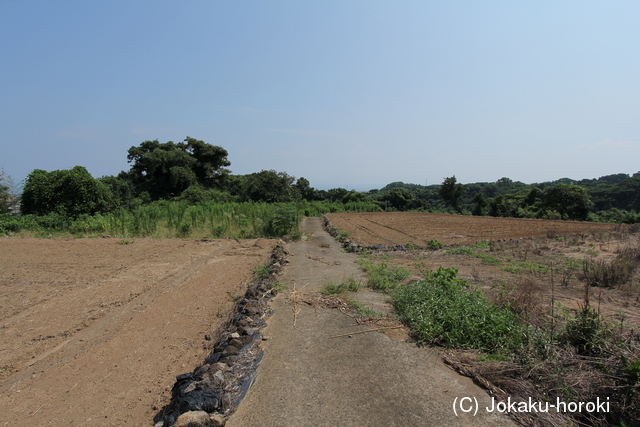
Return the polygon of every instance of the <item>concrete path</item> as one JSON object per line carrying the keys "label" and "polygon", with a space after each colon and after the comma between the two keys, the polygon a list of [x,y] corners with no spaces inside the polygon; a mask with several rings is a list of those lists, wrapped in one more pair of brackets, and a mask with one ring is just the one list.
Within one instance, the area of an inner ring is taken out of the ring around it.
{"label": "concrete path", "polygon": [[[437,350],[421,348],[378,332],[361,333],[346,337],[332,338],[338,335],[372,328],[357,325],[353,319],[336,309],[313,308],[304,304],[293,306],[289,297],[294,290],[308,294],[319,291],[328,282],[340,283],[350,277],[365,279],[354,262],[356,255],[342,252],[338,244],[322,229],[318,218],[307,218],[302,227],[310,236],[308,240],[289,244],[290,261],[280,282],[288,287],[271,302],[275,314],[268,320],[269,326],[262,331],[270,338],[263,344],[265,354],[258,369],[256,381],[234,415],[227,422],[228,427],[306,426],[514,426],[507,416],[488,413],[483,409],[491,404],[491,399],[484,390],[474,385],[470,379],[460,376],[442,363]],[[454,414],[453,399],[464,397],[476,398],[480,407],[476,417],[460,412],[458,417]]]}

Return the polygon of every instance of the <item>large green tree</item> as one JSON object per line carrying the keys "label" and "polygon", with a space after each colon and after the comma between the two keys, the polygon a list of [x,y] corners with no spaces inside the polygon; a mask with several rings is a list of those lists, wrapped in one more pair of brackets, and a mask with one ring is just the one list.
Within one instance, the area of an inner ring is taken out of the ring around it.
{"label": "large green tree", "polygon": [[293,184],[296,179],[284,172],[277,172],[274,170],[263,170],[260,172],[246,175],[242,184],[242,190],[243,196],[249,200],[260,202],[272,203],[277,202],[288,202],[296,200],[300,196]]}
{"label": "large green tree", "polygon": [[445,178],[440,189],[440,194],[443,199],[454,209],[459,212],[461,212],[460,202],[463,192],[463,185],[458,183],[457,182],[455,175],[449,178]]}
{"label": "large green tree", "polygon": [[588,214],[593,204],[585,188],[575,185],[563,184],[562,183],[554,186],[545,188],[542,193],[541,197],[543,210],[554,210],[559,213],[562,219],[579,220],[583,220],[587,219]]}
{"label": "large green tree", "polygon": [[415,209],[420,207],[420,202],[416,196],[415,193],[405,188],[399,188],[399,187],[391,190],[380,197],[380,200],[387,203],[392,207],[400,211],[406,211],[411,209]]}
{"label": "large green tree", "polygon": [[56,170],[49,172],[37,169],[31,172],[27,178],[21,198],[21,213],[43,215],[51,213],[58,213],[65,216],[74,218],[82,214],[92,214],[102,211],[106,211],[111,203],[111,194],[109,188],[103,183],[93,178],[83,166],[76,166],[69,170]]}
{"label": "large green tree", "polygon": [[157,140],[142,142],[139,146],[128,149],[128,161],[133,164],[129,173],[138,192],[147,192],[153,200],[178,196],[189,187],[197,184],[207,188],[219,188],[229,172],[225,167],[230,165],[227,151],[221,147],[208,144],[203,141],[188,137],[183,142],[175,143],[171,141],[162,144]]}

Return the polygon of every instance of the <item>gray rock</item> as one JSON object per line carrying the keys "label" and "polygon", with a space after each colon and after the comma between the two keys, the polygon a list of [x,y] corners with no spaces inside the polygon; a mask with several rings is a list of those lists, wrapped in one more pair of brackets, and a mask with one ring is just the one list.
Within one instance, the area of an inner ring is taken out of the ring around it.
{"label": "gray rock", "polygon": [[225,347],[224,351],[222,352],[223,356],[233,356],[239,354],[239,349],[236,347],[232,345],[227,345],[229,346]]}
{"label": "gray rock", "polygon": [[241,341],[235,338],[229,341],[229,346],[232,346],[238,349],[238,350],[242,349],[242,348],[244,345]]}

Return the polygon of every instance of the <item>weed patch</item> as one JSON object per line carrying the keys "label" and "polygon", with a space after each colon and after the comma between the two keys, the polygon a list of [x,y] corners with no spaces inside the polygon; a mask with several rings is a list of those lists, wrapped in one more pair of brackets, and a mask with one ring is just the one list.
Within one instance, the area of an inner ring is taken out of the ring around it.
{"label": "weed patch", "polygon": [[587,258],[584,259],[582,269],[582,275],[587,285],[591,286],[614,287],[623,284],[629,280],[640,264],[640,249],[626,249],[620,252],[616,258],[610,261],[599,261]]}
{"label": "weed patch", "polygon": [[341,294],[348,291],[351,292],[357,292],[361,287],[360,283],[353,278],[352,278],[347,281],[339,284],[332,283],[330,282],[326,284],[323,288],[321,292],[328,295],[334,295]]}
{"label": "weed patch", "polygon": [[479,349],[492,353],[510,352],[518,348],[522,342],[522,329],[518,324],[516,315],[509,309],[496,306],[490,303],[481,290],[468,290],[469,284],[463,279],[457,279],[457,268],[444,269],[440,267],[437,271],[428,273],[424,279],[398,288],[393,294],[394,305],[401,319],[411,327],[416,338],[425,343],[436,343],[455,348],[472,348]]}
{"label": "weed patch", "polygon": [[366,259],[361,259],[356,261],[360,264],[362,270],[368,274],[368,279],[367,283],[371,288],[385,292],[395,289],[398,285],[401,282],[409,277],[411,272],[401,267],[389,266],[386,262],[376,263]]}

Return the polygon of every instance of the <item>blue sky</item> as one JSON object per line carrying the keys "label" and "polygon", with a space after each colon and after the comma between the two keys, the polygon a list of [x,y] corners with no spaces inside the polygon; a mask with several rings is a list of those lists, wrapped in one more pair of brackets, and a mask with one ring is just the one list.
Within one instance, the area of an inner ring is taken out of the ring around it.
{"label": "blue sky", "polygon": [[454,174],[460,182],[491,182],[503,177],[530,183],[567,177],[578,179],[640,171],[640,25],[640,2],[634,1],[245,1],[71,1],[1,0],[0,5],[0,167],[19,182],[33,169],[55,170],[83,165],[96,177],[128,170],[127,149],[145,140],[182,141],[187,135],[227,149],[233,173],[243,174],[273,169],[309,179],[313,187],[367,190],[395,181],[435,184]]}

